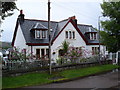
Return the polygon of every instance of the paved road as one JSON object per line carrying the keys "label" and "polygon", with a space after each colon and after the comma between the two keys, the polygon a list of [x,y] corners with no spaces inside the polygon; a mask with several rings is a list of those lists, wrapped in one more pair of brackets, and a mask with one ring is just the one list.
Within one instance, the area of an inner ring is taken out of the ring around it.
{"label": "paved road", "polygon": [[118,73],[119,75],[118,71],[113,71],[115,72],[112,72],[100,75],[94,76],[92,76],[88,77],[73,81],[61,83],[54,83],[40,86],[36,86],[26,87],[29,88],[91,88],[95,90],[95,89],[100,88],[109,88],[115,86],[119,86],[120,84],[118,77]]}

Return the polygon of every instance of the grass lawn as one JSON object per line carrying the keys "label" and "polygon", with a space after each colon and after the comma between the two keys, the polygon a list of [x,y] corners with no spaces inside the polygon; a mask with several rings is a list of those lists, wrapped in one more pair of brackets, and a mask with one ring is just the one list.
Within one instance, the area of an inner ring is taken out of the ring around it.
{"label": "grass lawn", "polygon": [[65,78],[59,79],[55,81],[57,81],[66,79],[70,79],[83,76],[86,76],[100,72],[102,72],[114,69],[120,67],[120,66],[116,65],[109,64],[107,65],[103,65],[91,67],[84,68],[78,69],[65,70],[60,72],[55,72],[51,75],[50,75],[47,73],[46,72],[42,73],[37,72],[35,73],[30,73],[24,74],[20,76],[16,76],[12,77],[12,76],[7,77],[3,77],[2,80],[2,88],[14,88],[28,86],[35,85],[39,85],[47,83],[51,83],[52,82],[56,80],[54,80],[50,80],[50,78],[54,77],[58,76],[56,77],[61,77],[61,76]]}

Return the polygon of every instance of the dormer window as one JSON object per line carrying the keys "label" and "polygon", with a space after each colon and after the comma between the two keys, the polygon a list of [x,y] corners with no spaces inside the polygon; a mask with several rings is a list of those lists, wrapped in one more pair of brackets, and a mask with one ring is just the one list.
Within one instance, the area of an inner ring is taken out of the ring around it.
{"label": "dormer window", "polygon": [[90,40],[97,40],[97,33],[90,33]]}
{"label": "dormer window", "polygon": [[97,38],[97,36],[95,32],[94,34],[94,40],[98,39]]}
{"label": "dormer window", "polygon": [[34,31],[34,35],[35,39],[47,39],[47,32],[48,28],[42,24],[37,22],[33,27],[31,30]]}
{"label": "dormer window", "polygon": [[36,38],[40,38],[40,32],[41,31],[37,30],[35,32],[36,36],[35,34]]}
{"label": "dormer window", "polygon": [[47,37],[47,30],[35,30],[35,38],[38,39],[46,39]]}

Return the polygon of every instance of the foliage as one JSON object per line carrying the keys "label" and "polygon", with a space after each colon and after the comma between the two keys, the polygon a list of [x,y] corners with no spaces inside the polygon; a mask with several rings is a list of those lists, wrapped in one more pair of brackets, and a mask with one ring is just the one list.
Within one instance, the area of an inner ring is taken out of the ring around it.
{"label": "foliage", "polygon": [[[106,32],[105,31],[101,31],[100,33],[102,37],[101,40],[106,46],[110,53],[111,52],[115,52],[119,49],[115,46],[117,46],[117,39],[115,37],[111,36]],[[109,40],[108,41],[108,39],[109,39]]]}
{"label": "foliage", "polygon": [[99,61],[99,56],[97,55],[95,55],[86,59],[88,60],[86,61],[91,62],[95,62]]}
{"label": "foliage", "polygon": [[88,60],[86,58],[82,58],[81,57],[80,62],[86,62]]}
{"label": "foliage", "polygon": [[65,62],[62,61],[64,61],[62,57],[59,58],[55,61],[60,65],[61,65]]}
{"label": "foliage", "polygon": [[120,17],[119,19],[120,15],[120,1],[118,2],[103,2],[103,4],[101,4],[101,8],[103,9],[103,16],[109,17],[109,20],[103,21],[101,22],[102,26],[103,27],[105,31],[103,31],[101,32],[102,40],[101,38],[102,43],[104,43],[108,48],[109,52],[118,52],[116,51],[120,50],[120,46],[119,48],[120,44]]}
{"label": "foliage", "polygon": [[0,64],[1,64],[3,59],[1,55],[0,58]]}
{"label": "foliage", "polygon": [[69,48],[68,59],[69,57],[72,63],[76,63],[76,60],[81,57],[83,52],[82,51],[82,47],[76,47],[78,48],[74,47],[71,47]]}
{"label": "foliage", "polygon": [[65,41],[62,43],[62,49],[59,50],[63,50],[60,52],[62,53],[59,57],[59,59],[57,59],[57,63],[61,65],[63,64],[70,63],[79,63],[80,61],[80,59],[90,57],[88,56],[92,53],[88,50],[87,49],[86,50],[84,46],[80,47],[69,46],[69,42]]}
{"label": "foliage", "polygon": [[13,15],[13,10],[15,9],[19,10],[18,9],[15,2],[2,2],[2,16],[1,16],[4,21],[5,17],[7,17]]}
{"label": "foliage", "polygon": [[31,58],[30,54],[23,49],[23,51],[22,49],[20,53],[20,50],[18,48],[14,47],[13,46],[13,51],[11,51],[11,55],[9,57],[10,60],[25,60]]}
{"label": "foliage", "polygon": [[58,81],[66,79],[70,79],[78,77],[87,76],[93,74],[95,74],[99,72],[102,72],[114,69],[120,67],[120,66],[110,64],[108,65],[103,65],[91,67],[76,69],[66,70],[60,71],[62,72],[52,73],[52,75],[50,75],[47,73],[42,73],[44,72],[40,73],[38,72],[34,73],[30,73],[19,76],[16,76],[12,77],[14,76],[4,77],[2,79],[2,88],[15,88],[27,86],[40,85],[42,84],[54,82],[54,80],[50,80],[50,78],[56,77],[56,73],[58,77],[60,76],[61,78],[61,76],[65,78],[61,79],[55,80]]}
{"label": "foliage", "polygon": [[84,59],[85,59],[90,56],[87,56],[91,54],[91,52],[90,51],[86,49],[82,46],[83,47],[74,47],[72,46],[67,48],[67,53],[65,53],[61,56],[59,56],[59,60],[58,58],[57,63],[61,65],[61,64],[72,63],[78,63],[81,61],[79,60],[83,58]]}
{"label": "foliage", "polygon": [[65,40],[62,44],[62,49],[64,54],[68,52],[69,47],[69,43],[66,41]]}

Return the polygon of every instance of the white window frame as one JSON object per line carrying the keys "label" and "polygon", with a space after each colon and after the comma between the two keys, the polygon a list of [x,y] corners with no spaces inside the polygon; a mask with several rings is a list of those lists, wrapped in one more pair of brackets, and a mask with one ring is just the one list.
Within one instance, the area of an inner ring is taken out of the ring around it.
{"label": "white window frame", "polygon": [[35,30],[35,38],[38,39],[47,39],[47,31],[45,30]]}
{"label": "white window frame", "polygon": [[[65,30],[65,38],[67,39],[75,39],[76,38],[75,31],[71,30],[67,30],[66,32]],[[74,35],[73,36],[73,34],[74,34]],[[73,37],[74,37],[75,38],[73,38]]]}

